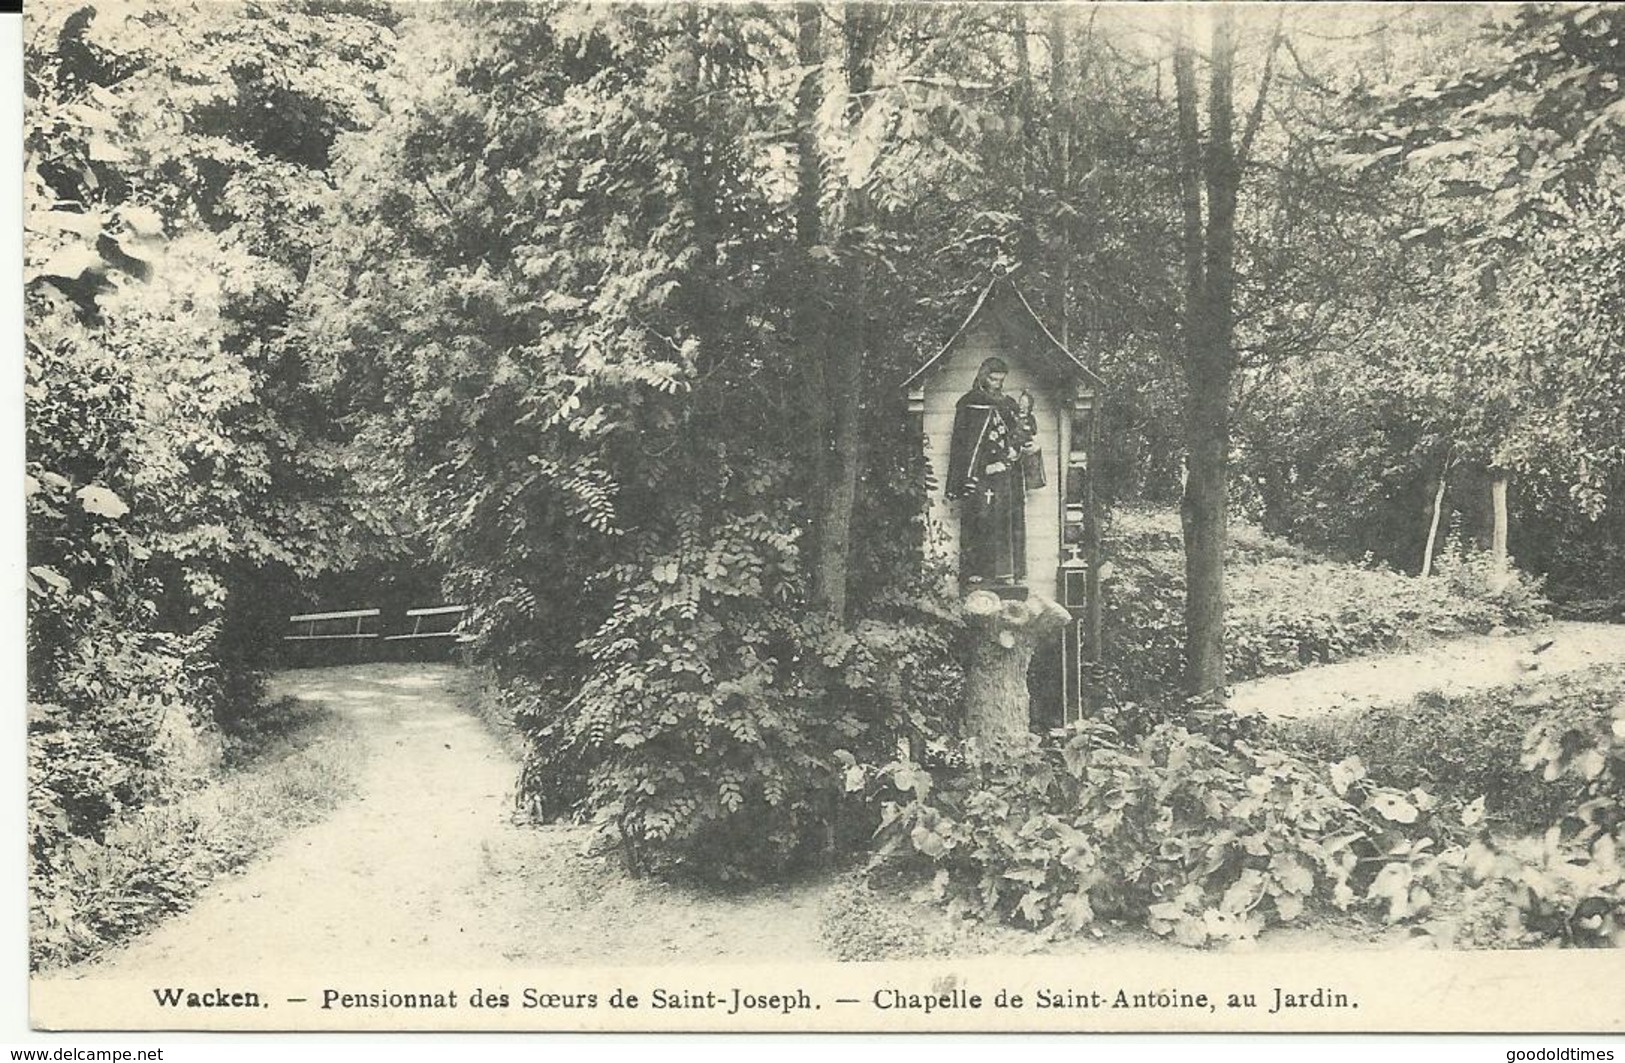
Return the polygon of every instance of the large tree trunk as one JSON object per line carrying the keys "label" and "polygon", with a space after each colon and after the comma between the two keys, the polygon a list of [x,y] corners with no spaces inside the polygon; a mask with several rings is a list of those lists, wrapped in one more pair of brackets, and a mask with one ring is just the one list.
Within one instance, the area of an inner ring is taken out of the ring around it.
{"label": "large tree trunk", "polygon": [[[821,196],[822,164],[817,134],[817,115],[823,90],[821,28],[823,13],[818,0],[806,0],[796,6],[797,62],[809,70],[797,89],[796,108],[797,183],[793,199],[796,245],[804,288],[797,305],[795,323],[809,425],[805,458],[815,498],[821,496],[828,478],[829,412],[827,372],[826,293],[822,265],[811,252],[823,239]],[[808,544],[816,556],[817,529],[815,525]]]}
{"label": "large tree trunk", "polygon": [[1191,697],[1222,702],[1224,690],[1224,555],[1227,514],[1227,474],[1231,393],[1234,370],[1235,284],[1235,221],[1242,171],[1266,107],[1276,53],[1283,42],[1278,18],[1255,98],[1238,143],[1234,135],[1234,14],[1229,4],[1210,7],[1211,30],[1207,105],[1208,131],[1204,142],[1199,127],[1195,54],[1187,12],[1179,21],[1174,55],[1186,296],[1183,347],[1187,473],[1181,509],[1186,561],[1186,687]]}
{"label": "large tree trunk", "polygon": [[840,576],[833,562],[826,559],[825,538],[829,518],[827,498],[835,476],[832,393],[830,363],[834,355],[829,334],[831,283],[823,264],[812,252],[826,238],[821,199],[824,164],[818,139],[817,114],[825,87],[823,73],[822,6],[815,0],[796,5],[797,61],[809,71],[799,85],[796,98],[797,182],[793,203],[797,247],[805,288],[795,313],[809,423],[807,454],[812,501],[812,524],[806,545],[812,566],[812,596],[815,603],[825,608],[844,612],[844,601],[831,599],[827,582]]}
{"label": "large tree trunk", "polygon": [[813,585],[813,600],[836,618],[846,618],[853,520],[861,458],[861,379],[865,358],[866,330],[862,318],[865,312],[861,280],[844,309],[849,316],[846,327],[841,329],[831,358],[832,378],[829,392],[832,409],[831,446],[821,502]]}
{"label": "large tree trunk", "polygon": [[797,44],[797,62],[809,71],[798,86],[796,104],[797,181],[794,203],[797,248],[805,254],[821,240],[820,188],[821,171],[816,124],[822,86],[821,8],[817,0],[805,0],[796,6]]}
{"label": "large tree trunk", "polygon": [[1185,623],[1186,693],[1209,701],[1222,699],[1224,682],[1224,561],[1227,497],[1226,470],[1228,375],[1209,366],[1187,367],[1185,378],[1193,394],[1187,399],[1186,442],[1190,455],[1190,473],[1181,505],[1187,595]]}
{"label": "large tree trunk", "polygon": [[[688,181],[688,202],[692,223],[692,238],[695,246],[693,283],[687,285],[692,326],[699,341],[699,369],[703,372],[718,355],[715,299],[719,236],[717,174],[702,136],[694,135],[688,141],[685,153]],[[689,53],[684,67],[690,72],[689,85],[692,129],[701,130],[711,127],[707,117],[711,96],[708,72],[711,67],[703,58],[706,15],[700,9],[693,9],[684,20]]]}
{"label": "large tree trunk", "polygon": [[[813,602],[840,620],[846,618],[854,507],[862,457],[861,409],[862,383],[868,340],[866,295],[867,277],[861,250],[844,237],[841,241],[849,281],[842,288],[840,315],[843,326],[836,332],[827,360],[829,445],[816,522],[816,554],[812,574]],[[873,52],[880,25],[878,10],[866,4],[848,3],[845,13],[845,61],[851,125],[855,129],[873,81]],[[861,231],[868,221],[869,197],[865,188],[854,188],[847,194],[843,234]]]}
{"label": "large tree trunk", "polygon": [[1033,655],[1039,645],[1048,645],[1058,629],[1070,619],[1069,611],[1054,601],[1034,594],[1024,601],[1005,600],[988,591],[976,591],[967,596],[962,606],[974,641],[967,665],[963,702],[965,710],[965,733],[985,755],[995,756],[1023,745],[1030,726],[1031,699],[1026,680]]}
{"label": "large tree trunk", "polygon": [[1027,13],[1024,6],[1018,4],[1013,8],[1017,74],[1015,90],[1017,115],[1021,125],[1019,138],[1015,143],[1017,188],[1020,198],[1021,222],[1017,254],[1019,266],[1031,269],[1039,259],[1039,208],[1036,194],[1038,185],[1035,159],[1040,155],[1033,106],[1034,89]]}
{"label": "large tree trunk", "polygon": [[[1063,8],[1053,8],[1050,13],[1048,38],[1052,56],[1052,89],[1055,111],[1055,185],[1058,202],[1064,202],[1070,190],[1072,163],[1072,103],[1070,94],[1069,65]],[[1057,215],[1056,242],[1054,260],[1054,289],[1050,316],[1056,322],[1063,347],[1069,343],[1069,325],[1067,311],[1071,286],[1072,212],[1064,209]]]}
{"label": "large tree trunk", "polygon": [[[1188,474],[1181,506],[1186,566],[1186,686],[1189,696],[1221,701],[1224,687],[1224,552],[1226,536],[1229,405],[1233,364],[1234,219],[1240,172],[1232,141],[1232,90],[1234,47],[1231,13],[1219,6],[1213,13],[1211,72],[1208,101],[1209,132],[1205,147],[1200,138],[1194,49],[1183,24],[1174,59],[1178,109],[1186,300],[1183,365],[1186,386],[1185,429]],[[1205,186],[1206,222],[1201,196]]]}

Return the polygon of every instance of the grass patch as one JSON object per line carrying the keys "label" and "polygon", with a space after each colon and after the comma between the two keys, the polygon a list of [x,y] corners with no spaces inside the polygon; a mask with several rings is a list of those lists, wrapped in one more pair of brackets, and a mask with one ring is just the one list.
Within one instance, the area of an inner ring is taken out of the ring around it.
{"label": "grass patch", "polygon": [[327,737],[336,722],[331,710],[318,703],[284,697],[263,705],[260,710],[223,720],[221,724],[223,767],[229,771],[239,771],[270,759],[286,758]]}
{"label": "grass patch", "polygon": [[251,729],[235,727],[225,735],[226,767],[200,787],[115,819],[100,839],[68,836],[52,853],[49,868],[35,867],[31,885],[30,952],[35,971],[85,961],[186,907],[216,877],[243,865],[301,826],[317,821],[355,789],[363,748],[350,724],[325,708],[291,700],[272,706]]}
{"label": "grass patch", "polygon": [[1547,678],[1536,683],[1449,695],[1429,691],[1402,705],[1374,708],[1356,713],[1274,721],[1269,724],[1273,739],[1307,756],[1330,761],[1358,755],[1375,781],[1404,789],[1421,787],[1440,799],[1466,804],[1483,795],[1488,818],[1499,828],[1516,833],[1541,831],[1575,807],[1580,787],[1572,781],[1549,782],[1521,766],[1525,737],[1534,726],[1594,728],[1606,725],[1613,707],[1625,699],[1625,665],[1609,664]]}

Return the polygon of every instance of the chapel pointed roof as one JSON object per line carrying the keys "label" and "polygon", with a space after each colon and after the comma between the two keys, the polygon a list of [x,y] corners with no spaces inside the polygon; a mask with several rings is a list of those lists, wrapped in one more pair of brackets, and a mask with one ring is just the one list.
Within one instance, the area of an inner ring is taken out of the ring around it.
{"label": "chapel pointed roof", "polygon": [[1084,380],[1097,388],[1104,388],[1105,381],[1057,338],[1039,317],[1017,285],[1006,275],[996,275],[984,286],[966,318],[943,346],[912,373],[903,383],[904,388],[912,386],[943,360],[983,316],[996,315],[1003,324],[1014,323],[1029,328],[1034,339],[1031,349],[1054,371],[1073,380]]}

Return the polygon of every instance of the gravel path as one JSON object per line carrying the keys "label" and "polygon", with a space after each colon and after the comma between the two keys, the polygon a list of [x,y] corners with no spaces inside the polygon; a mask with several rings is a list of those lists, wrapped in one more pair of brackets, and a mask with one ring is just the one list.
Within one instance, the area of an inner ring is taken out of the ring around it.
{"label": "gravel path", "polygon": [[1410,653],[1360,658],[1238,684],[1232,690],[1228,706],[1240,713],[1260,713],[1277,719],[1346,712],[1407,701],[1423,692],[1434,691],[1449,694],[1526,683],[1542,677],[1608,663],[1625,663],[1625,625],[1565,621],[1549,623],[1533,632],[1506,636],[1468,636]]}
{"label": "gravel path", "polygon": [[76,974],[129,979],[167,971],[240,971],[295,965],[308,969],[459,969],[513,965],[694,963],[823,957],[818,937],[819,885],[724,895],[632,879],[612,861],[584,857],[592,832],[576,827],[534,829],[511,821],[511,790],[518,766],[460,700],[458,670],[446,665],[364,665],[285,673],[276,677],[272,693],[319,701],[352,719],[370,749],[357,795],[322,822],[295,833],[264,857],[209,889],[192,908]]}

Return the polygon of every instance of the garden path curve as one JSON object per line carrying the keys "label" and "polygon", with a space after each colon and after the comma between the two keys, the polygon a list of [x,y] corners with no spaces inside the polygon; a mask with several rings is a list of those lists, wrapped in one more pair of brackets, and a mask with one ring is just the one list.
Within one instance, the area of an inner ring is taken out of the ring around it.
{"label": "garden path curve", "polygon": [[772,961],[820,958],[818,893],[813,886],[723,895],[630,878],[615,861],[584,856],[592,834],[585,828],[520,826],[512,817],[516,762],[467,707],[460,688],[467,676],[451,665],[371,664],[281,673],[273,679],[272,693],[321,702],[353,722],[367,750],[356,793],[321,822],[297,831],[256,861],[211,886],[192,908],[74,974],[91,977],[136,979],[168,972],[390,969],[445,970],[569,964],[612,965]]}
{"label": "garden path curve", "polygon": [[1359,658],[1237,684],[1228,699],[1229,707],[1242,714],[1259,713],[1274,719],[1345,713],[1378,706],[1403,703],[1427,691],[1451,694],[1538,682],[1542,678],[1597,665],[1625,663],[1625,625],[1558,620],[1526,633],[1461,637],[1413,652]]}

